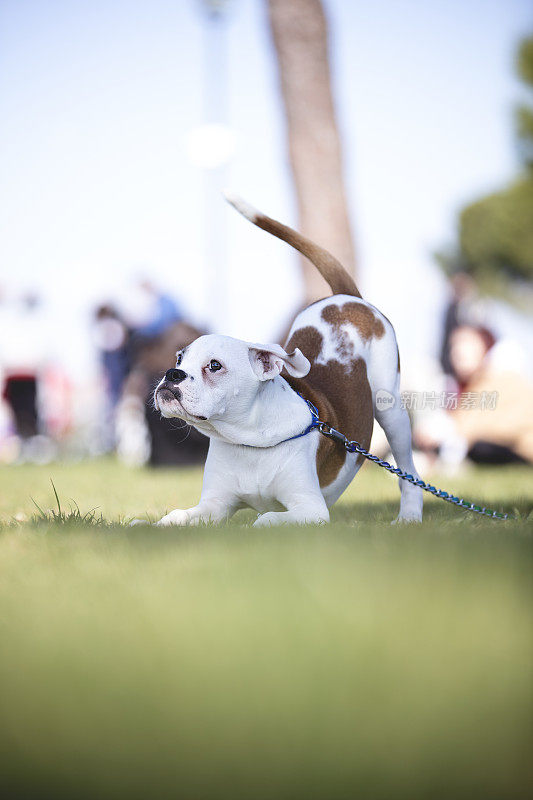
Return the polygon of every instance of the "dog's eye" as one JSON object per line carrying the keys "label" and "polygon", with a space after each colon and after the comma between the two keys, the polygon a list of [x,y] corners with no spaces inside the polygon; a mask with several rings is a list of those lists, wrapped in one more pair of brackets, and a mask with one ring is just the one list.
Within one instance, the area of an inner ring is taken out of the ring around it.
{"label": "dog's eye", "polygon": [[178,353],[178,354],[176,358],[176,367],[179,367],[182,361],[183,356],[182,353]]}
{"label": "dog's eye", "polygon": [[217,360],[213,359],[212,359],[209,364],[209,368],[211,372],[215,372],[221,369],[222,369],[222,365]]}

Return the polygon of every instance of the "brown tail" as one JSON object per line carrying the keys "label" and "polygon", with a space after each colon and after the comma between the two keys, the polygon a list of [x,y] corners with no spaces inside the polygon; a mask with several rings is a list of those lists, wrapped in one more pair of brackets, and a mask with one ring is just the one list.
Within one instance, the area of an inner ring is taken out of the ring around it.
{"label": "brown tail", "polygon": [[288,243],[311,261],[329,285],[334,294],[345,294],[361,298],[361,295],[354,281],[339,261],[327,251],[310,240],[287,226],[263,214],[237,196],[226,192],[225,196],[228,202],[246,218],[260,228]]}

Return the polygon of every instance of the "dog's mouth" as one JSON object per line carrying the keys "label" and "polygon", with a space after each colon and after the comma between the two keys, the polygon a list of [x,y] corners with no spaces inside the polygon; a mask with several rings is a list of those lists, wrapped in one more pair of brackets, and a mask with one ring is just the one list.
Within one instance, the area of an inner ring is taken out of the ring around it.
{"label": "dog's mouth", "polygon": [[177,402],[182,410],[185,417],[204,421],[208,419],[205,416],[195,415],[185,409],[181,401],[182,399],[182,392],[177,388],[173,390],[167,386],[163,386],[157,390],[157,398],[159,403],[168,403]]}
{"label": "dog's mouth", "polygon": [[157,390],[158,399],[164,402],[171,402],[175,400],[179,402],[181,401],[181,391],[178,389],[174,390],[174,391],[167,387],[163,387]]}

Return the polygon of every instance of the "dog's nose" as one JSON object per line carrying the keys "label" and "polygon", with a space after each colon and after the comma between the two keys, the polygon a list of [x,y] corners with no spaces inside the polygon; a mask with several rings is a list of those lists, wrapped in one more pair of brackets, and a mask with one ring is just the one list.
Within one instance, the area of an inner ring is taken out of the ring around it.
{"label": "dog's nose", "polygon": [[172,368],[167,371],[165,375],[165,380],[171,383],[179,383],[183,381],[187,377],[187,373],[180,369],[176,368]]}

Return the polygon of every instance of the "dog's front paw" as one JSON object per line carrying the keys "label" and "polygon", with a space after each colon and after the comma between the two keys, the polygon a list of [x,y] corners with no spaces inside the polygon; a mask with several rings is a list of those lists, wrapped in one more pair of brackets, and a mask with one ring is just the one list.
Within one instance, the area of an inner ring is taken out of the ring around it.
{"label": "dog's front paw", "polygon": [[253,528],[264,527],[270,527],[276,525],[280,525],[283,521],[283,517],[281,520],[280,517],[279,512],[269,512],[259,515],[253,524]]}
{"label": "dog's front paw", "polygon": [[179,526],[185,526],[191,524],[191,516],[189,512],[185,510],[176,509],[166,515],[155,524],[158,526],[170,526],[174,525]]}
{"label": "dog's front paw", "polygon": [[418,524],[422,522],[422,513],[419,511],[414,511],[412,512],[405,513],[400,513],[396,519],[391,522],[391,525],[404,524],[411,524],[413,523]]}
{"label": "dog's front paw", "polygon": [[150,526],[151,524],[148,520],[135,518],[129,522],[129,527],[132,527],[141,525],[146,526]]}

